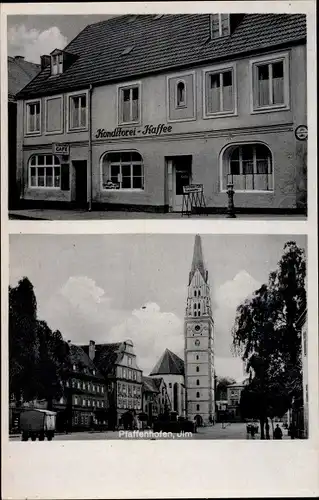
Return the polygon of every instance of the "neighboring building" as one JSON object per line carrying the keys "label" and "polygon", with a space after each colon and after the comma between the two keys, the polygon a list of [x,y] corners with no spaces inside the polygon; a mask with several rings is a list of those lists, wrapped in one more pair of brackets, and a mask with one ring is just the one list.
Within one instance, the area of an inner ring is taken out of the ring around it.
{"label": "neighboring building", "polygon": [[135,415],[142,411],[142,370],[138,367],[133,344],[131,339],[123,342],[106,344],[96,344],[91,340],[89,345],[82,346],[85,351],[104,376],[107,384],[108,398],[109,403],[108,420],[110,428],[115,428],[123,423],[123,415],[125,421],[131,424]]}
{"label": "neighboring building", "polygon": [[215,390],[214,347],[214,322],[212,316],[212,312],[210,292],[210,287],[208,279],[208,272],[205,266],[200,235],[196,235],[195,240],[193,257],[191,269],[189,276],[186,312],[184,324],[185,342],[185,378],[187,405],[187,417],[191,420],[196,420],[197,425],[209,424],[215,421],[215,409],[214,394]]}
{"label": "neighboring building", "polygon": [[169,399],[170,400],[171,410],[177,413],[180,417],[185,417],[186,409],[186,403],[185,399],[186,395],[185,390],[185,380],[184,361],[178,356],[168,349],[167,348],[154,367],[150,374],[151,379],[161,377],[165,382]]}
{"label": "neighboring building", "polygon": [[18,185],[16,176],[17,170],[17,163],[16,159],[17,151],[17,107],[16,94],[20,91],[40,72],[41,68],[39,64],[32,63],[25,60],[24,57],[17,55],[16,57],[7,57],[8,71],[8,198],[9,208],[14,208],[18,205],[20,196],[20,190]]}
{"label": "neighboring building", "polygon": [[163,378],[161,376],[160,378],[143,376],[142,379],[143,384],[142,387],[142,395],[143,403],[142,405],[143,411],[147,416],[149,426],[160,415],[171,410],[171,406],[170,401],[168,394],[166,385]]}
{"label": "neighboring building", "polygon": [[101,373],[87,354],[81,347],[70,343],[70,357],[72,368],[64,388],[64,396],[58,401],[54,401],[53,405],[53,409],[58,412],[57,419],[57,426],[62,428],[75,430],[89,428],[95,423],[106,423],[106,413],[108,406],[106,381]]}
{"label": "neighboring building", "polygon": [[227,409],[229,418],[236,419],[241,419],[240,406],[241,393],[245,386],[246,379],[237,381],[234,383],[227,386]]}
{"label": "neighboring building", "polygon": [[107,206],[111,209],[136,209],[154,211],[182,211],[183,186],[194,183],[203,185],[207,208],[211,212],[225,210],[227,205],[227,183],[233,181],[236,210],[261,212],[306,211],[306,141],[297,140],[295,132],[297,125],[306,125],[306,16],[301,14],[202,14],[198,15],[133,15],[119,16],[88,26],[63,50],[55,50],[49,55],[42,56],[42,72],[18,94],[18,113],[17,176],[24,204],[80,206]]}

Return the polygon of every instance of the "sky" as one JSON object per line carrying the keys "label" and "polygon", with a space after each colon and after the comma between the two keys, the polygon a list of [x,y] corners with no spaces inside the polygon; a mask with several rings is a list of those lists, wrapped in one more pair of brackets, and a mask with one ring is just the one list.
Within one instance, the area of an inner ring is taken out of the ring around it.
{"label": "sky", "polygon": [[81,31],[89,24],[97,22],[113,17],[109,15],[45,15],[15,16],[11,15],[7,17],[8,41],[8,56],[24,56],[26,60],[40,64],[40,55],[49,54],[56,48],[62,49]]}
{"label": "sky", "polygon": [[[93,340],[97,343],[118,342],[129,338],[133,341],[139,365],[146,375],[151,371],[164,350],[168,348],[183,358],[183,322],[186,304],[188,277],[191,266],[194,242],[194,235],[135,234],[131,235],[17,235],[10,235],[10,284],[14,287],[23,276],[27,276],[33,284],[38,306],[38,318],[46,321],[52,330],[59,329],[66,340],[81,344]],[[231,350],[231,330],[238,305],[268,280],[269,273],[274,270],[282,255],[285,242],[293,240],[302,248],[306,248],[305,236],[273,235],[203,235],[202,240],[204,258],[210,281],[213,315],[215,326],[215,364],[217,376],[229,376],[238,380],[244,376],[242,360],[233,356]]]}

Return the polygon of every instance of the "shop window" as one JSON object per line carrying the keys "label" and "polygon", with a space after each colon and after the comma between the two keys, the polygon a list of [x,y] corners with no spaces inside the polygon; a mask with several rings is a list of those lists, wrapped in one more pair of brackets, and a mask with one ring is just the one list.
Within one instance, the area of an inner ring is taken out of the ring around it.
{"label": "shop window", "polygon": [[274,108],[287,108],[289,104],[289,84],[288,77],[289,73],[288,62],[288,54],[284,54],[279,57],[274,58],[269,60],[264,58],[256,59],[251,62],[252,68],[253,94],[253,111],[266,110]]}
{"label": "shop window", "polygon": [[[61,182],[61,169],[60,162],[57,156],[53,155],[35,155],[30,158],[29,163],[29,187],[44,188],[53,189],[60,188]],[[76,370],[76,367],[72,369]]]}
{"label": "shop window", "polygon": [[138,123],[140,120],[140,91],[141,87],[140,84],[130,86],[126,87],[121,87],[118,89],[119,109],[119,124],[123,124]]}
{"label": "shop window", "polygon": [[273,175],[272,154],[268,147],[262,144],[244,144],[228,148],[223,155],[223,170],[222,189],[226,189],[228,182],[232,183],[235,191],[273,191]]}
{"label": "shop window", "polygon": [[51,56],[51,74],[54,75],[62,74],[63,72],[63,54],[61,53],[59,54],[55,54]]}
{"label": "shop window", "polygon": [[176,107],[182,107],[186,106],[186,85],[184,81],[179,81],[176,85]]}
{"label": "shop window", "polygon": [[142,156],[137,152],[112,152],[104,155],[102,161],[102,189],[115,189],[144,190],[144,170]]}
{"label": "shop window", "polygon": [[68,119],[68,130],[71,131],[82,130],[87,128],[87,93],[77,95],[69,95],[68,100],[68,106],[69,110]]}
{"label": "shop window", "polygon": [[32,101],[26,103],[26,134],[40,134],[41,132],[41,101],[39,100],[30,102]]}
{"label": "shop window", "polygon": [[210,16],[210,20],[211,38],[216,39],[214,38],[219,38],[224,36],[228,36],[230,33],[230,21],[229,14],[211,14]]}
{"label": "shop window", "polygon": [[214,116],[218,114],[234,114],[235,112],[234,72],[234,68],[226,68],[219,71],[209,71],[205,73],[205,117]]}

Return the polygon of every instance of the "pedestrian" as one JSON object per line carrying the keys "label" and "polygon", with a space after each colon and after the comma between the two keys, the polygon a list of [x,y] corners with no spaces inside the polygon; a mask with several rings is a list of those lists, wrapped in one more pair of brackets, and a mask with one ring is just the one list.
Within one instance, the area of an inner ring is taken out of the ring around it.
{"label": "pedestrian", "polygon": [[281,428],[280,429],[279,424],[277,424],[273,435],[274,439],[282,439],[283,434]]}

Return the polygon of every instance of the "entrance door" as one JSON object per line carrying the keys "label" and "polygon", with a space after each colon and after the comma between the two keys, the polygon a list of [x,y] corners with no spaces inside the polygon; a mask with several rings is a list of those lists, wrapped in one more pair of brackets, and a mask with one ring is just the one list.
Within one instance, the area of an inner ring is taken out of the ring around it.
{"label": "entrance door", "polygon": [[182,211],[183,193],[183,187],[191,183],[192,169],[192,156],[178,156],[170,158],[169,162],[171,162],[172,179],[171,188],[171,206],[172,210],[177,212]]}
{"label": "entrance door", "polygon": [[75,199],[76,205],[80,208],[86,208],[87,202],[87,161],[73,161],[73,165],[75,170]]}
{"label": "entrance door", "polygon": [[196,423],[197,427],[199,427],[203,425],[203,420],[201,416],[197,414],[194,418],[194,419]]}

